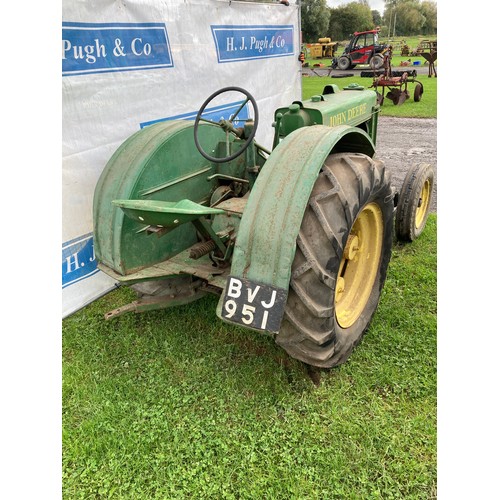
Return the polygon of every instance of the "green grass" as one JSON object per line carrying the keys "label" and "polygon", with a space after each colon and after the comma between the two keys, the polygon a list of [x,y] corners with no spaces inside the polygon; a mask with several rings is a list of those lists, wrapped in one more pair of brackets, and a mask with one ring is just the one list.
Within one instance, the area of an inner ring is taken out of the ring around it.
{"label": "green grass", "polygon": [[105,322],[102,314],[135,298],[129,289],[118,289],[63,320],[63,497],[69,499],[120,498],[143,499],[157,498],[320,499],[427,499],[436,497],[436,277],[437,217],[433,213],[422,236],[410,245],[395,245],[382,298],[371,327],[345,366],[322,372],[319,385],[313,384],[303,364],[288,357],[269,337],[223,323],[215,315],[217,297],[211,296],[187,306],[137,315],[129,314]]}
{"label": "green grass", "polygon": [[[417,80],[422,83],[424,90],[421,100],[418,103],[413,100],[414,83],[408,83],[408,90],[410,94],[410,98],[400,105],[394,105],[392,101],[386,98],[381,108],[380,115],[385,116],[407,117],[418,118],[437,118],[437,78],[430,78],[426,75],[417,75]],[[351,83],[357,83],[367,88],[371,86],[373,81],[372,78],[360,77],[335,78],[319,76],[304,77],[302,79],[302,96],[303,100],[309,99],[312,95],[321,94],[325,86],[331,84],[338,85],[341,89]],[[379,86],[379,92],[383,91]],[[387,95],[388,88],[385,92]]]}
{"label": "green grass", "polygon": [[[426,68],[425,74],[418,74],[416,79],[423,84],[424,91],[420,102],[413,102],[413,92],[415,88],[415,83],[408,83],[408,90],[411,96],[401,105],[394,105],[391,100],[385,99],[381,109],[381,115],[386,116],[422,118],[437,118],[437,77],[429,78],[427,73],[428,69],[425,59],[421,56],[408,56],[402,57],[399,50],[395,50],[392,60],[392,68],[397,71],[412,70],[417,68],[413,66],[401,66],[401,62],[411,60],[411,62],[420,61],[420,66]],[[312,95],[321,94],[325,85],[335,84],[342,88],[351,83],[357,83],[367,88],[371,86],[373,82],[372,78],[366,77],[356,77],[338,78],[311,76],[304,77],[302,79],[302,96],[303,100],[309,99]],[[411,49],[416,49],[419,43],[423,39],[435,40],[437,37],[397,37],[391,42],[395,43],[404,39]],[[331,59],[309,59],[305,60],[313,70],[315,64],[323,64],[325,69],[331,65]],[[343,47],[336,52],[337,57],[342,53]],[[381,39],[381,43],[391,43],[386,39]],[[435,65],[438,72],[438,61]],[[366,71],[371,69],[366,65]],[[320,70],[318,74],[325,72]],[[379,86],[379,92],[383,91]],[[363,67],[359,65],[356,69]]]}

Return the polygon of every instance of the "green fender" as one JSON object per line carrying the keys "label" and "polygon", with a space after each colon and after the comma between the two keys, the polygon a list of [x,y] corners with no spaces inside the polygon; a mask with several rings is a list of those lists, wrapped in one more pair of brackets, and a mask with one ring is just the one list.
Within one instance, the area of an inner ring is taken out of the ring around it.
{"label": "green fender", "polygon": [[[297,238],[307,203],[320,170],[328,155],[334,152],[362,153],[374,157],[375,147],[369,135],[361,129],[345,125],[334,127],[318,125],[300,128],[288,135],[272,152],[259,175],[253,188],[242,216],[233,256],[231,270],[231,276],[279,288],[288,291],[291,274],[291,266],[295,255]],[[217,308],[217,315],[221,318],[224,292]]]}
{"label": "green fender", "polygon": [[[94,248],[100,264],[124,276],[168,259],[197,242],[196,230],[192,224],[183,224],[161,238],[150,235],[144,230],[145,225],[129,217],[114,201],[131,200],[135,203],[150,202],[178,202],[187,198],[197,203],[208,203],[211,193],[216,186],[216,180],[207,182],[207,178],[216,172],[217,166],[204,159],[194,145],[193,122],[180,120],[161,122],[147,127],[130,136],[116,151],[108,162],[96,185],[93,202]],[[208,151],[225,138],[225,133],[221,128],[206,124],[200,124],[199,133],[203,147]]]}

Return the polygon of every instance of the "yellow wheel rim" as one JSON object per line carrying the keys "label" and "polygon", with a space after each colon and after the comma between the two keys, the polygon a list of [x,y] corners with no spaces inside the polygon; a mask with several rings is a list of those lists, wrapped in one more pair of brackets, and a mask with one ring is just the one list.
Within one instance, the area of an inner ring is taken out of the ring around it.
{"label": "yellow wheel rim", "polygon": [[424,221],[428,208],[431,194],[431,190],[430,181],[426,180],[421,191],[418,204],[417,211],[416,209],[415,225],[417,229],[421,226]]}
{"label": "yellow wheel rim", "polygon": [[373,202],[364,207],[354,223],[345,247],[337,278],[335,297],[335,308],[337,321],[342,328],[348,328],[354,324],[365,308],[376,280],[382,251],[383,235],[383,218],[381,209]]}

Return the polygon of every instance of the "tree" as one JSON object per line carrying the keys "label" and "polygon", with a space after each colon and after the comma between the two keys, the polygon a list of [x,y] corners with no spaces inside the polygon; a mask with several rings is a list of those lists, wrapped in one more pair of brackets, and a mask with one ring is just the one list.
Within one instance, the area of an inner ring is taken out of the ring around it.
{"label": "tree", "polygon": [[371,10],[372,18],[373,18],[373,22],[375,26],[381,26],[383,21],[382,22],[382,17],[379,11],[375,10]]}
{"label": "tree", "polygon": [[408,1],[396,7],[397,20],[396,33],[398,33],[398,29],[401,34],[412,35],[421,33],[425,21],[425,17],[421,13],[417,2],[412,1]]}
{"label": "tree", "polygon": [[420,10],[422,14],[425,18],[425,22],[422,28],[422,34],[431,35],[435,35],[437,32],[437,4],[432,1],[423,1],[421,5]]}
{"label": "tree", "polygon": [[387,28],[389,36],[402,36],[420,34],[432,34],[436,33],[437,27],[437,7],[435,2],[431,1],[420,2],[420,0],[385,0],[384,23]]}
{"label": "tree", "polygon": [[327,7],[326,0],[302,0],[301,7],[301,26],[303,42],[317,42],[319,37],[326,37],[328,26],[330,15],[330,9]]}
{"label": "tree", "polygon": [[352,2],[347,4],[331,9],[330,22],[328,32],[333,39],[340,40],[345,40],[349,38],[349,35],[357,31],[363,31],[373,29],[375,25],[370,8],[367,2]]}

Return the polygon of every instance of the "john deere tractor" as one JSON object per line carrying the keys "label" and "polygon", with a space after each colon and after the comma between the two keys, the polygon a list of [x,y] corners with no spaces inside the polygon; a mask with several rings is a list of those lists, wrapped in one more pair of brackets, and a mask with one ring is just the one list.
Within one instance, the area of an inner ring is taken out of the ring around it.
{"label": "john deere tractor", "polygon": [[[375,158],[378,111],[376,92],[352,84],[343,89],[327,84],[322,94],[275,110],[271,151],[258,144],[254,138],[260,120],[256,102],[250,92],[238,87],[224,88],[210,96],[202,105],[194,121],[163,121],[137,131],[118,148],[107,164],[97,184],[94,199],[94,241],[100,269],[120,283],[138,291],[138,300],[106,314],[107,320],[129,311],[142,312],[193,302],[209,293],[220,296],[216,313],[221,320],[260,332],[268,332],[291,356],[313,366],[329,368],[344,363],[367,329],[377,308],[390,259],[394,230],[399,238],[411,241],[422,232],[427,218],[434,179],[432,167],[422,164],[410,170],[401,193],[396,193],[383,162]],[[209,120],[206,113],[214,99],[232,96],[237,92],[241,103],[229,119]]]}

